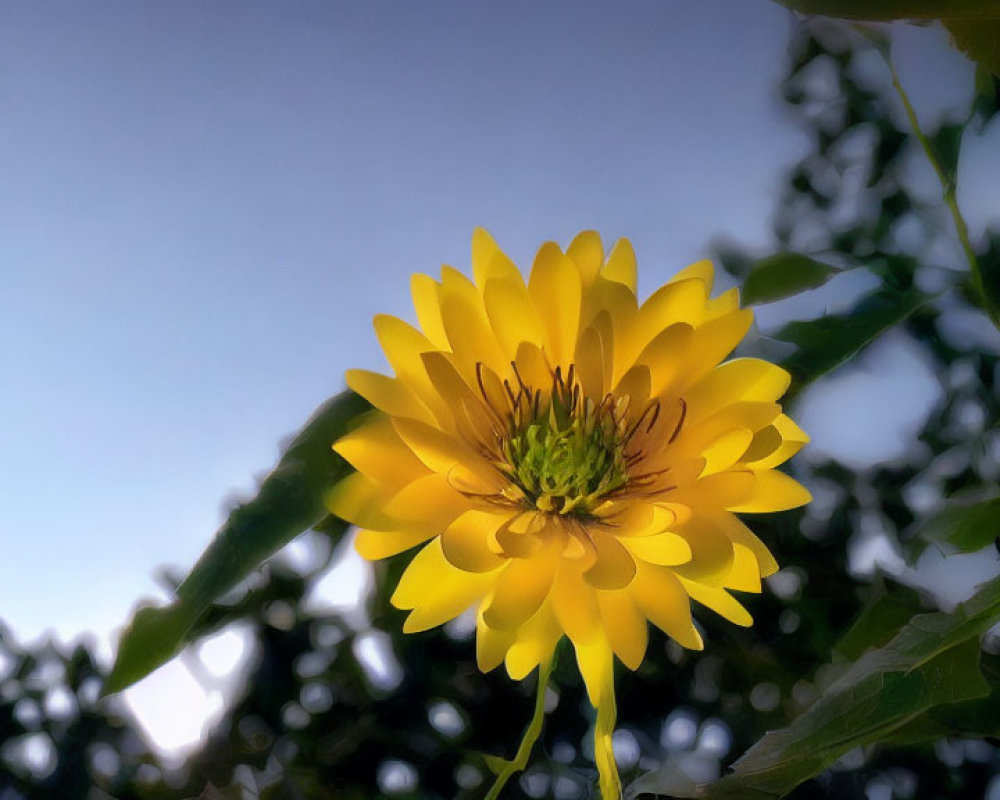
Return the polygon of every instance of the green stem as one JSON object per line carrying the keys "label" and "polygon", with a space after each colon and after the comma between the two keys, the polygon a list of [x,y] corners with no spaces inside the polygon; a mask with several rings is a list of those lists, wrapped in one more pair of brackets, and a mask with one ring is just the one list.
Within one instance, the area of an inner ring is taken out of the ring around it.
{"label": "green stem", "polygon": [[945,172],[932,147],[921,127],[915,110],[901,82],[890,56],[883,51],[883,56],[890,71],[893,86],[903,105],[913,133],[919,142],[941,185],[943,194],[943,200],[951,214],[958,237],[971,271],[973,291],[978,295],[982,307],[989,313],[995,324],[1000,325],[1000,321],[986,294],[980,266],[971,243],[966,223],[958,205],[955,180]]}
{"label": "green stem", "polygon": [[508,780],[515,774],[525,769],[531,752],[541,732],[544,720],[546,691],[549,685],[554,660],[550,658],[539,666],[538,682],[533,715],[527,727],[514,759],[506,763],[497,775],[494,784],[483,800],[496,800]]}

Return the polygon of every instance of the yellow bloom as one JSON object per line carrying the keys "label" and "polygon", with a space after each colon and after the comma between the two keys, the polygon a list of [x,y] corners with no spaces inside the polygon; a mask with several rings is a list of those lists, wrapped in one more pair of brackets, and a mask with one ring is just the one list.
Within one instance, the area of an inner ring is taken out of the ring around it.
{"label": "yellow bloom", "polygon": [[379,410],[334,446],[358,471],[333,489],[328,502],[332,512],[360,527],[355,547],[367,559],[381,559],[422,544],[392,596],[393,605],[410,611],[403,630],[413,633],[442,624],[474,606],[477,610],[477,659],[484,672],[504,663],[511,677],[518,680],[549,659],[562,636],[569,636],[597,718],[595,752],[605,798],[621,793],[610,743],[614,722],[613,656],[634,671],[644,658],[648,619],[684,647],[702,649],[702,639],[692,623],[689,597],[741,626],[753,621],[730,591],[760,592],[760,579],[778,568],[769,551],[733,513],[781,511],[809,501],[807,490],[775,468],[802,447],[808,439],[776,402],[788,386],[788,373],[767,361],[745,358],[723,362],[751,325],[752,313],[740,308],[736,289],[710,300],[714,270],[708,261],[689,266],[639,306],[636,295],[636,261],[629,241],[619,240],[606,260],[599,235],[584,231],[565,252],[551,242],[539,249],[528,282],[485,231],[476,230],[472,244],[472,281],[446,265],[440,281],[415,274],[411,289],[421,331],[392,316],[377,316],[373,324],[396,377],[359,370],[348,371],[347,383]]}

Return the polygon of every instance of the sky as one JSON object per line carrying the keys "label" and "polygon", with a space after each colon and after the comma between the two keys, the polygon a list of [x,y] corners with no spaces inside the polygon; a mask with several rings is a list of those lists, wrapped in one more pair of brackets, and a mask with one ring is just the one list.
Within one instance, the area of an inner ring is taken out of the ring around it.
{"label": "sky", "polygon": [[[342,385],[345,368],[385,366],[369,322],[378,311],[410,318],[409,274],[436,271],[443,262],[467,269],[471,230],[484,225],[521,265],[549,238],[565,244],[582,228],[631,239],[639,255],[641,289],[648,292],[723,237],[765,251],[781,171],[804,153],[808,142],[781,111],[776,94],[792,17],[769,0],[651,0],[616,6],[596,2],[428,3],[107,2],[12,2],[0,7],[0,435],[1,537],[0,616],[23,641],[54,633],[63,642],[89,630],[105,656],[140,597],[163,597],[155,573],[165,563],[185,570],[207,544],[233,498],[247,496],[278,455],[278,443]],[[863,403],[866,390],[906,398],[889,418],[873,418],[871,431],[825,435],[852,406],[811,410],[818,452],[837,452],[862,464],[893,457],[893,443],[920,424],[939,387],[919,362],[906,367],[906,341],[890,340],[875,351],[846,394]],[[902,29],[897,61],[919,111],[931,120],[971,86],[971,68],[935,30]],[[997,171],[963,166],[962,190],[972,206],[996,209]],[[866,287],[848,282],[804,301],[821,310]],[[760,325],[776,325],[788,311],[764,308]],[[332,593],[358,590],[345,578],[332,581]]]}

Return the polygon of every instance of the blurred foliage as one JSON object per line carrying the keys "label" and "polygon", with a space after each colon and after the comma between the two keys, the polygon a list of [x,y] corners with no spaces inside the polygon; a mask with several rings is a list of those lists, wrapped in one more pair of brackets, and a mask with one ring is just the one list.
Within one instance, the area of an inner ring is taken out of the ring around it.
{"label": "blurred foliage", "polygon": [[[761,350],[783,346],[801,387],[849,360],[887,330],[904,333],[942,379],[942,393],[913,443],[899,460],[858,469],[808,453],[793,464],[817,498],[806,510],[754,519],[754,527],[784,565],[762,596],[746,598],[757,624],[744,630],[699,613],[708,646],[703,653],[686,652],[652,629],[648,655],[637,673],[619,673],[617,755],[632,797],[665,796],[835,798],[981,798],[999,770],[1000,658],[980,648],[981,633],[997,618],[996,581],[956,613],[937,612],[930,597],[856,564],[851,555],[874,540],[915,553],[928,541],[972,550],[994,541],[1000,454],[997,335],[968,284],[946,209],[912,187],[912,160],[922,157],[868,41],[844,27],[808,25],[795,29],[782,93],[789,115],[810,136],[811,151],[790,169],[775,213],[775,257],[763,261],[740,246],[719,246],[718,261],[763,303],[837,279],[840,271],[868,270],[879,286],[837,313],[784,326]],[[472,629],[460,621],[426,633],[402,635],[402,617],[387,600],[408,558],[376,564],[363,614],[320,611],[308,599],[349,541],[315,503],[341,467],[326,459],[333,432],[363,410],[349,394],[294,441],[278,468],[261,486],[261,497],[238,508],[195,571],[225,567],[208,592],[177,581],[179,603],[155,616],[168,630],[149,629],[137,615],[109,687],[128,685],[189,642],[238,624],[251,639],[237,698],[183,764],[173,766],[150,752],[117,696],[98,699],[106,675],[84,643],[69,652],[47,645],[27,649],[0,633],[0,798],[143,799],[393,798],[428,800],[481,797],[488,783],[487,754],[511,758],[531,713],[534,676],[519,684],[476,669]],[[571,658],[561,658],[555,670],[544,730],[527,772],[507,786],[505,799],[591,797],[595,771],[588,757],[590,708]],[[963,137],[994,117],[996,101],[982,82],[967,120],[941,119],[927,131],[953,169]],[[305,527],[313,558],[306,568],[279,558],[246,577],[257,562]],[[1000,234],[976,243],[984,274],[1000,269]],[[249,531],[255,548],[234,551],[234,530]],[[743,752],[734,774],[711,783]],[[191,649],[182,657],[197,671],[198,653]]]}

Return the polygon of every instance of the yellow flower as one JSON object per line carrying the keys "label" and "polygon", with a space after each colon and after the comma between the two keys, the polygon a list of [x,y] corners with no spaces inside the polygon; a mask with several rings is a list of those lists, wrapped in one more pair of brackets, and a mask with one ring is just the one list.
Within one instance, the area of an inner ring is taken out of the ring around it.
{"label": "yellow flower", "polygon": [[591,701],[598,710],[594,748],[604,798],[621,794],[610,741],[615,719],[613,656],[634,671],[644,658],[648,619],[685,648],[702,649],[702,639],[692,622],[689,597],[740,626],[753,621],[730,591],[760,592],[760,579],[778,569],[769,551],[733,512],[772,512],[799,506],[811,499],[803,487],[776,469],[808,440],[776,402],[790,383],[788,373],[766,361],[744,358],[723,362],[751,327],[752,312],[740,309],[737,289],[710,300],[714,270],[708,261],[689,266],[639,306],[634,252],[628,240],[619,240],[606,260],[598,234],[582,232],[564,252],[552,242],[539,248],[528,283],[486,231],[476,230],[472,243],[472,281],[446,265],[440,281],[416,274],[411,285],[420,330],[392,316],[376,316],[374,327],[396,377],[360,370],[348,371],[347,383],[379,410],[334,446],[358,470],[335,488],[327,501],[333,513],[360,527],[355,545],[363,557],[378,560],[421,545],[392,596],[393,605],[410,611],[404,631],[425,631],[476,607],[478,664],[486,672],[503,662],[512,679],[522,679],[539,665],[547,666],[561,637],[570,638]]}

